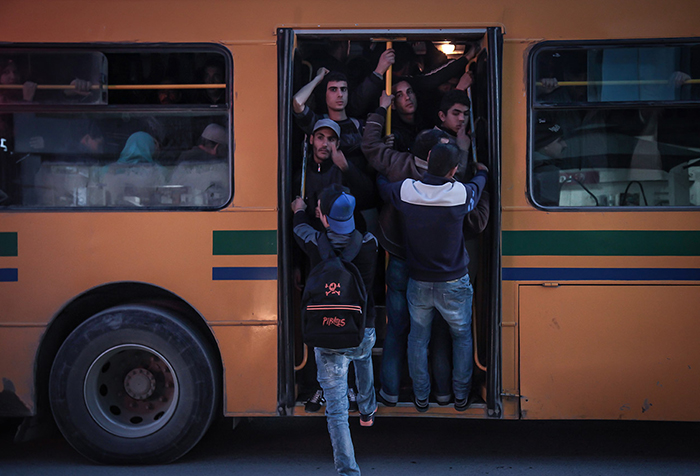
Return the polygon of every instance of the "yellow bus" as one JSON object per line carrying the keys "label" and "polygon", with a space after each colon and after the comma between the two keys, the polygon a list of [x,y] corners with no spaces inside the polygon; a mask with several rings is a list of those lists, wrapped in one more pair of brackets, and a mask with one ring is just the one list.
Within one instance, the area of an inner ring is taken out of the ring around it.
{"label": "yellow bus", "polygon": [[[29,438],[53,418],[71,445],[92,460],[111,463],[156,463],[176,460],[197,443],[215,417],[304,416],[298,374],[307,361],[295,316],[291,223],[292,177],[298,167],[302,138],[291,117],[291,97],[314,71],[309,52],[329,43],[344,43],[360,66],[388,41],[409,46],[424,69],[430,64],[428,53],[445,44],[443,59],[458,57],[472,44],[481,48],[471,67],[475,150],[490,169],[490,223],[480,238],[475,293],[475,400],[465,413],[434,405],[420,416],[408,402],[378,410],[382,416],[524,419],[700,420],[700,206],[700,3],[685,1],[447,1],[442,3],[357,1],[344,5],[326,1],[164,1],[129,2],[40,0],[4,3],[0,20],[0,373],[0,417],[24,417],[17,438]],[[381,327],[374,362],[381,360]]]}

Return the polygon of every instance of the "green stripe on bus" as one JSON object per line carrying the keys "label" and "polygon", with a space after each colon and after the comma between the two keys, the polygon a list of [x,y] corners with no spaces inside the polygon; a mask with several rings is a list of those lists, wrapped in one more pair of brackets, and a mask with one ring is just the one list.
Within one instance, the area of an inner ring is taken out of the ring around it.
{"label": "green stripe on bus", "polygon": [[672,256],[700,256],[700,231],[503,231],[503,256],[510,256]]}
{"label": "green stripe on bus", "polygon": [[213,255],[273,255],[277,254],[277,230],[257,230],[255,231],[213,231]]}
{"label": "green stripe on bus", "polygon": [[18,256],[18,247],[17,232],[0,232],[0,256]]}

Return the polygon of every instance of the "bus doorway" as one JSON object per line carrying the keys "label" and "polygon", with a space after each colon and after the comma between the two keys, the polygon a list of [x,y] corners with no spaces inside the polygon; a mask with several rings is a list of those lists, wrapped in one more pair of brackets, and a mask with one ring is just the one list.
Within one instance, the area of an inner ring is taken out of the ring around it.
{"label": "bus doorway", "polygon": [[[305,143],[309,140],[295,122],[292,106],[293,97],[301,88],[315,80],[319,68],[344,71],[349,88],[348,116],[353,117],[361,134],[366,117],[377,109],[381,92],[394,84],[404,75],[428,86],[416,92],[417,109],[422,111],[423,128],[440,126],[440,100],[448,91],[465,88],[471,103],[467,127],[471,143],[468,149],[469,159],[486,164],[489,169],[488,198],[489,218],[484,230],[465,242],[470,256],[469,272],[474,289],[473,312],[474,372],[469,409],[463,413],[456,412],[452,406],[431,405],[431,414],[462,416],[477,418],[501,416],[500,383],[500,108],[502,31],[498,28],[444,30],[302,30],[280,29],[278,33],[279,127],[279,282],[280,310],[279,412],[285,414],[305,414],[304,403],[316,390],[313,355],[302,341],[299,312],[303,275],[308,272],[301,252],[296,248],[292,232],[291,201],[302,193],[302,173],[304,160],[311,160]],[[373,291],[377,312],[376,324],[377,340],[373,354],[376,389],[381,387],[380,372],[386,328],[385,272],[388,255],[381,247]],[[387,415],[416,414],[412,404],[412,388],[407,366],[403,365],[398,406],[383,407],[381,411]],[[373,204],[362,211],[363,226],[375,235],[379,233],[378,215],[382,205],[375,196]],[[390,46],[396,54],[392,69],[383,74],[377,71],[382,54]],[[318,114],[324,113],[323,96],[314,91],[306,104]],[[374,94],[366,94],[368,83],[375,87]],[[374,180],[374,171],[368,166],[367,173]],[[353,99],[354,93],[362,99]]]}

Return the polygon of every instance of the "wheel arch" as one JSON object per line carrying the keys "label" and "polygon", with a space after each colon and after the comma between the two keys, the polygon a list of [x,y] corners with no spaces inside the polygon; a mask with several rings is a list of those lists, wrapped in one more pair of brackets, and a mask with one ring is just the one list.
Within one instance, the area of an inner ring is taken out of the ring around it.
{"label": "wheel arch", "polygon": [[[49,401],[49,379],[52,365],[60,347],[69,335],[81,324],[94,315],[112,307],[123,305],[146,305],[163,309],[190,325],[202,336],[211,351],[217,366],[216,370],[219,388],[223,391],[223,364],[218,344],[212,331],[201,314],[183,298],[163,288],[148,283],[138,282],[117,282],[101,285],[91,289],[73,298],[54,316],[42,337],[35,362],[35,387],[36,413],[39,418],[52,416]],[[216,411],[221,415],[221,408]]]}

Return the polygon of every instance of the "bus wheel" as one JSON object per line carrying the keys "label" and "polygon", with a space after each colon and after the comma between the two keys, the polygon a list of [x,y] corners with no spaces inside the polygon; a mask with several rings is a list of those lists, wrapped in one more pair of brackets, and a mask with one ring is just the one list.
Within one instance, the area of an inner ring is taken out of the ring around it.
{"label": "bus wheel", "polygon": [[75,329],[61,346],[52,367],[49,385],[51,407],[57,424],[67,441],[80,453],[96,462],[112,464],[151,464],[171,462],[185,454],[197,443],[207,430],[215,414],[219,396],[217,366],[205,341],[197,332],[164,310],[146,306],[129,305],[112,308],[95,315]]}

